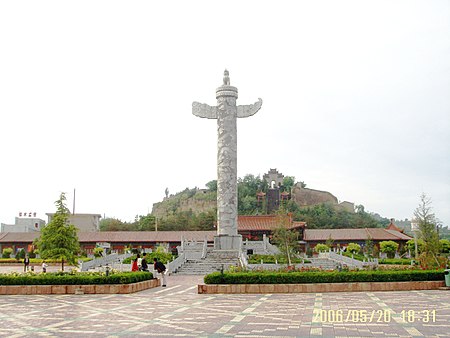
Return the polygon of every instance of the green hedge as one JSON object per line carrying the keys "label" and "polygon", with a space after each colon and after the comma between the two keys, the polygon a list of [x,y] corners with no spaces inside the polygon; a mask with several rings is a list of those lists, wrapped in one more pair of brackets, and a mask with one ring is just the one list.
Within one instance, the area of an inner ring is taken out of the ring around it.
{"label": "green hedge", "polygon": [[[0,264],[8,263],[12,263],[23,264],[24,259],[8,258],[0,258]],[[45,260],[41,258],[30,258],[30,264],[40,264]],[[61,260],[50,259],[46,259],[46,263],[57,263],[61,264]],[[84,262],[92,260],[92,258],[82,257],[77,257],[76,260],[78,263],[78,260],[82,260]],[[64,264],[67,264],[66,260]]]}
{"label": "green hedge", "polygon": [[406,281],[429,281],[444,280],[444,275],[443,271],[429,270],[414,270],[406,271],[359,271],[337,272],[248,272],[226,273],[215,272],[205,276],[203,281],[207,284],[289,284],[312,283],[334,283],[357,282],[383,282]]}
{"label": "green hedge", "polygon": [[59,272],[55,273],[41,273],[37,274],[33,273],[19,274],[0,274],[0,285],[67,285],[106,284],[126,284],[139,282],[152,279],[153,277],[152,273],[148,272],[124,272],[111,274],[107,276],[103,273],[93,272],[81,273],[70,273]]}

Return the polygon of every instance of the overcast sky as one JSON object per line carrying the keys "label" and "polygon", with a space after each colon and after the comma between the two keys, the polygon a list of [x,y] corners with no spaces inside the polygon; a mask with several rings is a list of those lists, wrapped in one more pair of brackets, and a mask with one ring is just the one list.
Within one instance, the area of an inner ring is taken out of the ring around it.
{"label": "overcast sky", "polygon": [[430,196],[435,215],[450,227],[450,2],[444,1],[207,1],[0,1],[0,222],[12,223],[19,212],[37,212],[39,217],[46,219],[45,213],[55,211],[54,202],[61,192],[67,192],[68,206],[72,208],[73,192],[76,188],[76,213],[96,213],[128,221],[152,211],[152,204],[161,201],[167,186],[171,194],[189,187],[204,187],[205,183],[216,178],[216,121],[196,118],[192,113],[192,101],[216,105],[215,88],[221,85],[224,68],[229,69],[231,82],[239,91],[238,104],[252,104],[262,97],[264,105],[256,115],[238,121],[238,177],[247,174],[264,175],[271,167],[306,183],[309,188],[329,191],[339,199],[364,205],[366,210],[399,219],[411,218],[423,192]]}

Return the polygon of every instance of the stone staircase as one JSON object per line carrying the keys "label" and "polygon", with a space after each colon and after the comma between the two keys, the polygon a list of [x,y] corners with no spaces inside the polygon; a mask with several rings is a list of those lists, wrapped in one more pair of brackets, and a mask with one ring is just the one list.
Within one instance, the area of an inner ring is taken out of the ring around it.
{"label": "stone staircase", "polygon": [[222,269],[227,270],[231,266],[238,266],[239,262],[238,256],[233,254],[229,252],[211,251],[208,250],[206,258],[200,259],[188,259],[181,267],[177,269],[176,274],[179,275],[205,275],[214,272],[219,271]]}
{"label": "stone staircase", "polygon": [[327,258],[306,258],[312,262],[304,265],[306,266],[310,266],[320,268],[324,270],[333,270],[337,268],[338,263],[334,261]]}

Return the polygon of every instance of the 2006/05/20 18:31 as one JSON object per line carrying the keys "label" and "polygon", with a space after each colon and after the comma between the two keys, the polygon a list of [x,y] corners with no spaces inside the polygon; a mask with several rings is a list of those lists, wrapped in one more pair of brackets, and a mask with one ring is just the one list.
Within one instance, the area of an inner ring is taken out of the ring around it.
{"label": "2006/05/20 18:31", "polygon": [[415,322],[424,322],[422,323],[436,322],[436,310],[403,310],[399,313],[395,313],[389,309],[378,310],[349,310],[344,313],[344,310],[314,310],[313,322],[332,323],[357,322],[361,323],[368,322],[388,323],[393,320],[393,316],[404,322],[412,323]]}

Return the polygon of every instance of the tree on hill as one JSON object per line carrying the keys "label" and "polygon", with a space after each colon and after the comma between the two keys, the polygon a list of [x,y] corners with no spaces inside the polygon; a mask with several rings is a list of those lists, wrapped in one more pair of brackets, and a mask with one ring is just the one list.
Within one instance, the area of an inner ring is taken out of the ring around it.
{"label": "tree on hill", "polygon": [[61,193],[60,198],[55,203],[57,210],[52,219],[47,225],[42,228],[40,237],[36,240],[35,244],[39,250],[40,255],[44,259],[52,259],[61,260],[61,267],[64,272],[64,262],[66,261],[71,264],[76,264],[76,256],[80,250],[76,227],[68,222],[70,213],[65,203],[66,199],[65,194]]}
{"label": "tree on hill", "polygon": [[213,191],[217,191],[217,180],[213,180],[206,183],[206,188],[207,186],[208,190]]}

